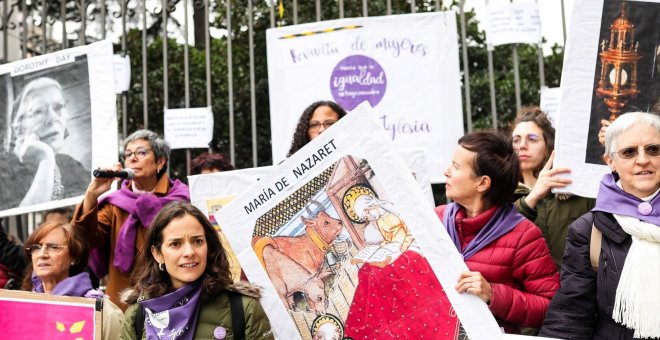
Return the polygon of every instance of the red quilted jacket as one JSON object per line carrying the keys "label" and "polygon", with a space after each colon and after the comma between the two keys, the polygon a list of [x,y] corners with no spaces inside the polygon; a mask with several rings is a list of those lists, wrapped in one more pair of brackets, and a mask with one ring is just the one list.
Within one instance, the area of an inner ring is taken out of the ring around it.
{"label": "red quilted jacket", "polygon": [[[525,219],[510,231],[482,249],[465,261],[470,270],[480,272],[491,285],[493,292],[489,307],[499,324],[508,333],[520,333],[520,327],[540,327],[551,299],[559,287],[559,275],[541,231],[530,221]],[[467,218],[464,208],[456,214],[456,225],[463,248],[475,237],[478,232],[493,216],[497,207],[494,207],[473,218]],[[440,206],[434,209],[441,220],[446,206]]]}

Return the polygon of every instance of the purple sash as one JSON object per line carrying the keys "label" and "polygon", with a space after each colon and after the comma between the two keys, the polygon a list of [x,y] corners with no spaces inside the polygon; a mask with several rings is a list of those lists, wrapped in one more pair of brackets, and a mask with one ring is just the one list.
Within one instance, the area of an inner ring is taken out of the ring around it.
{"label": "purple sash", "polygon": [[197,318],[199,309],[199,301],[201,294],[201,288],[200,279],[196,282],[182,287],[173,292],[160,297],[142,301],[138,303],[145,307],[146,317],[146,322],[145,324],[147,339],[192,339],[194,335],[197,322]]}
{"label": "purple sash", "polygon": [[[130,273],[132,268],[135,255],[135,245],[137,233],[137,225],[140,224],[145,228],[149,227],[153,219],[165,204],[175,201],[190,201],[189,191],[187,186],[178,180],[173,181],[169,178],[169,190],[165,196],[158,196],[154,194],[139,194],[132,191],[128,188],[129,181],[124,180],[121,185],[121,189],[112,193],[98,202],[99,207],[107,202],[116,206],[129,213],[129,216],[122,225],[117,239],[115,245],[113,265],[119,269],[122,273]],[[90,256],[91,261],[90,266],[94,268],[98,277],[104,277],[108,270],[103,265],[106,261],[101,260],[98,252],[93,252]]]}
{"label": "purple sash", "polygon": [[445,207],[445,211],[443,217],[443,221],[448,233],[456,247],[463,256],[463,259],[466,260],[495,240],[509,232],[522,221],[525,219],[515,208],[512,204],[497,208],[497,210],[492,218],[487,222],[485,226],[481,228],[474,239],[468,243],[465,249],[461,249],[461,244],[459,236],[456,230],[455,220],[456,214],[462,207],[456,203],[450,203]]}
{"label": "purple sash", "polygon": [[[103,293],[97,290],[93,289],[91,281],[88,273],[83,272],[81,273],[67,278],[59,282],[55,287],[51,293],[53,295],[64,296],[79,297],[94,298],[103,297]],[[43,283],[37,276],[33,274],[31,279],[33,284],[33,292],[44,293]]]}
{"label": "purple sash", "polygon": [[616,180],[612,174],[605,174],[601,182],[595,206],[591,211],[600,211],[620,215],[633,217],[638,219],[655,225],[660,226],[660,194],[651,199],[648,203],[652,209],[646,216],[640,212],[640,206],[643,202],[643,200],[624,191],[616,185]]}

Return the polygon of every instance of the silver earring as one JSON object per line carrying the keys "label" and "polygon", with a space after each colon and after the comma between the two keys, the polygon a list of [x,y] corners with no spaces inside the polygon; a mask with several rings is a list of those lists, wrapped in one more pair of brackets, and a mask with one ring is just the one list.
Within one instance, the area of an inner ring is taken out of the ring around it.
{"label": "silver earring", "polygon": [[75,263],[77,262],[73,261],[71,262],[71,266],[75,265]]}
{"label": "silver earring", "polygon": [[159,264],[158,266],[160,271],[164,271],[165,269],[164,263],[159,263]]}

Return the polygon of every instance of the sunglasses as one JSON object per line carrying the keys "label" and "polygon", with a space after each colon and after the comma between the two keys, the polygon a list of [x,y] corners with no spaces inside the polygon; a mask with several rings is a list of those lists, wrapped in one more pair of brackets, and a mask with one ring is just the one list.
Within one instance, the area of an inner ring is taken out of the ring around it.
{"label": "sunglasses", "polygon": [[[631,159],[637,157],[639,154],[640,147],[627,147],[619,150],[615,152],[620,158],[625,159]],[[643,149],[645,154],[649,156],[656,156],[660,155],[660,144],[652,144],[645,146],[640,149]]]}

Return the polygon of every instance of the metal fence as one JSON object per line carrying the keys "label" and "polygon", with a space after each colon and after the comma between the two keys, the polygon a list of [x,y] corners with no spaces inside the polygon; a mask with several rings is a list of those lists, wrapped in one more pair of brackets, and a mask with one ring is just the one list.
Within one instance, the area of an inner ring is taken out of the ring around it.
{"label": "metal fence", "polygon": [[[493,49],[487,49],[488,82],[475,85],[490,95],[490,107],[477,107],[473,104],[474,94],[470,72],[473,58],[467,51],[480,47],[468,37],[469,13],[465,13],[465,0],[448,3],[438,0],[408,1],[384,0],[342,0],[324,1],[270,0],[262,1],[240,0],[211,1],[207,0],[113,0],[1,0],[0,31],[2,42],[2,60],[6,62],[81,45],[108,38],[115,42],[115,53],[131,56],[132,81],[130,90],[117,96],[120,139],[136,128],[148,128],[162,133],[163,108],[212,106],[215,118],[215,135],[212,148],[228,153],[231,159],[239,168],[271,164],[267,76],[265,61],[265,30],[272,27],[347,17],[387,15],[454,9],[458,13],[461,67],[463,74],[464,108],[466,128],[470,132],[476,125],[472,118],[484,119],[484,112],[489,112],[490,127],[498,128],[498,98],[496,90],[495,65],[504,63],[513,73],[515,92],[515,108],[523,104],[520,75],[519,45],[498,47],[499,51],[510,49],[511,60],[494,60]],[[188,174],[191,150],[173,152],[171,173],[177,178]],[[33,213],[10,220],[17,236],[24,238],[41,217]],[[535,47],[537,51],[538,87],[546,84],[543,53],[540,45]],[[516,109],[507,108],[510,114]]]}

